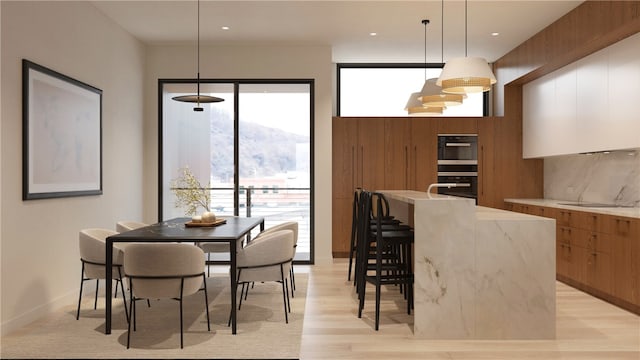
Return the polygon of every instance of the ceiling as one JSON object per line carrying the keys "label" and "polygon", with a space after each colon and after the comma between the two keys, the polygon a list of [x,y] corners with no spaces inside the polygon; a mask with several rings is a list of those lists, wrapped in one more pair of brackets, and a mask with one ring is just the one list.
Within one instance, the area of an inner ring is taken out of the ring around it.
{"label": "ceiling", "polygon": [[[231,1],[201,0],[200,5],[200,46],[311,45],[331,46],[333,62],[408,62],[421,63],[425,61],[425,48],[427,62],[437,62],[465,55],[465,2],[460,0],[389,1],[334,1],[330,0],[312,1]],[[493,62],[583,2],[581,1],[504,0],[500,1],[467,0],[467,56],[479,56]],[[90,1],[101,11],[142,42],[152,45],[173,44],[197,44],[197,2],[189,0],[173,1],[152,1]],[[421,19],[429,19],[425,47],[425,29]],[[498,32],[499,36],[491,36],[492,32]],[[225,25],[230,30],[222,30]]]}

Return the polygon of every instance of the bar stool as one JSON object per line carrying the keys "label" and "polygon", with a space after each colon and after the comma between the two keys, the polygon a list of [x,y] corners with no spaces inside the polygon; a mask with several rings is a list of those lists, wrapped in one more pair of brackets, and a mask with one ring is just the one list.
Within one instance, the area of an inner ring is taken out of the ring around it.
{"label": "bar stool", "polygon": [[[361,318],[365,301],[366,283],[372,283],[376,288],[375,330],[379,330],[380,297],[382,285],[400,285],[404,292],[407,303],[407,313],[410,314],[413,303],[413,274],[411,264],[412,260],[411,247],[414,240],[413,231],[403,226],[391,228],[387,225],[386,229],[380,216],[384,216],[384,195],[379,193],[371,193],[363,190],[360,199],[360,217],[363,221],[359,223],[360,236],[358,238],[358,245],[356,267],[357,292],[359,297],[358,317]],[[376,211],[372,213],[373,197],[376,197]],[[367,214],[377,214],[372,217]],[[372,220],[376,222],[372,227]]]}

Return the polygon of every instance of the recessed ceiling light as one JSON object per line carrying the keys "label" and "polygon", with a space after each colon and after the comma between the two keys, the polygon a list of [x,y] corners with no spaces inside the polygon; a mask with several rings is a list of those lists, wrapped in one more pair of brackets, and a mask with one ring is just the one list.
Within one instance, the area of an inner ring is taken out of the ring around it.
{"label": "recessed ceiling light", "polygon": [[494,36],[498,36],[499,34],[499,32],[492,32],[491,35]]}
{"label": "recessed ceiling light", "polygon": [[231,29],[227,26],[222,26],[221,29],[224,30],[228,30]]}
{"label": "recessed ceiling light", "polygon": [[370,32],[369,35],[372,36],[377,36],[377,33],[375,32]]}

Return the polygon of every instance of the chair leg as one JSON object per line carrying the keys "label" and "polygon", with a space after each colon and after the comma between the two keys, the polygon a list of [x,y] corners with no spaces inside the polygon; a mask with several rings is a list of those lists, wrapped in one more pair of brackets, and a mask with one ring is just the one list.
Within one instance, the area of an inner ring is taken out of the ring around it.
{"label": "chair leg", "polygon": [[184,278],[182,278],[181,281],[181,288],[179,301],[180,313],[180,348],[183,349],[183,294]]}
{"label": "chair leg", "polygon": [[288,325],[288,320],[287,301],[287,292],[285,288],[286,287],[284,273],[282,264],[280,265],[281,271],[282,287],[283,297],[284,309],[285,317],[285,321]]}
{"label": "chair leg", "polygon": [[210,264],[209,266],[210,258],[210,253],[207,253],[207,260],[206,264],[207,268],[207,277],[210,277]]}
{"label": "chair leg", "polygon": [[123,300],[125,313],[125,317],[126,317],[128,322],[128,320],[127,303],[125,293],[123,282],[123,279],[121,271],[121,267],[118,267],[118,279],[116,279],[116,284],[115,289],[116,287],[116,294],[117,292],[117,287],[118,283],[119,283],[121,287]]}
{"label": "chair leg", "polygon": [[204,291],[205,297],[205,306],[207,318],[208,327],[208,331],[210,331],[210,322],[208,304],[208,299],[207,290],[206,279],[203,274]]}
{"label": "chair leg", "polygon": [[375,329],[377,332],[379,328],[379,324],[380,304],[380,296],[381,286],[379,281],[376,285],[376,292],[375,321]]}
{"label": "chair leg", "polygon": [[97,309],[97,302],[99,286],[99,279],[96,279],[96,284],[95,295],[94,306],[94,310]]}
{"label": "chair leg", "polygon": [[81,283],[79,296],[78,303],[76,319],[77,320],[79,319],[80,307],[82,295],[84,279],[84,262],[82,262],[81,279]]}
{"label": "chair leg", "polygon": [[294,297],[295,285],[295,276],[294,274],[293,263],[290,268],[290,273],[291,291],[291,297]]}
{"label": "chair leg", "polygon": [[245,284],[248,287],[247,283],[242,283],[242,285],[240,295],[240,299],[238,309],[239,311],[241,308],[241,307],[243,300],[243,296],[245,289]]}
{"label": "chair leg", "polygon": [[127,341],[127,348],[128,350],[130,346],[131,324],[133,322],[135,322],[135,305],[131,281],[129,282],[130,304],[130,308],[131,310],[129,316],[128,322]]}
{"label": "chair leg", "polygon": [[287,298],[286,296],[288,310],[289,314],[291,312],[290,303],[290,299],[288,290],[287,288],[289,287],[288,283],[289,284],[288,280],[285,278],[284,280],[285,284],[285,288],[288,291],[286,292]]}

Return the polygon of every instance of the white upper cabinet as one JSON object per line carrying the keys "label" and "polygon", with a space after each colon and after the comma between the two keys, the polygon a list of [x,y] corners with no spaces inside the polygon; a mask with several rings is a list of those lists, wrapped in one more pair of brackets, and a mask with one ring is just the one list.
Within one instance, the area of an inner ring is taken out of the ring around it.
{"label": "white upper cabinet", "polygon": [[640,148],[640,33],[639,33],[560,69],[524,85],[523,90],[523,157],[530,158],[618,149]]}

